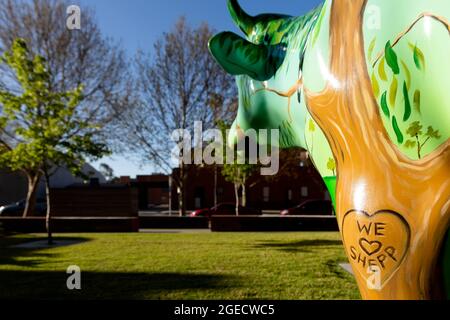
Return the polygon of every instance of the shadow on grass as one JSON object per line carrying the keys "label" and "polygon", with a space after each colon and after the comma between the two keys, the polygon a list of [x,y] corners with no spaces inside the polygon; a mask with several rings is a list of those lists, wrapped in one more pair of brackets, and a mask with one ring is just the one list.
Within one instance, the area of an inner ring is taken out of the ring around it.
{"label": "shadow on grass", "polygon": [[[12,234],[0,237],[0,265],[8,265],[24,267],[36,267],[41,263],[56,256],[56,254],[51,252],[52,247],[44,248],[40,247],[30,247],[24,248],[15,246],[41,241],[46,241],[47,237],[24,237],[26,238],[14,237]],[[61,242],[70,242],[70,245],[75,245],[90,241],[90,239],[85,237],[54,237],[55,243]],[[37,251],[46,249],[46,252],[37,252]],[[55,245],[54,249],[61,246]]]}
{"label": "shadow on grass", "polygon": [[0,271],[0,299],[8,298],[25,299],[138,299],[163,299],[173,291],[182,290],[191,290],[198,291],[215,289],[222,290],[239,286],[240,281],[238,277],[210,274],[166,273],[121,273],[81,272],[81,290],[67,290],[66,283],[68,275],[65,270],[58,272],[45,271],[41,272],[33,271]]}
{"label": "shadow on grass", "polygon": [[306,240],[285,242],[275,241],[266,241],[255,244],[252,248],[260,248],[258,249],[269,248],[276,249],[288,252],[295,252],[308,253],[312,252],[313,247],[315,249],[322,247],[338,246],[342,246],[342,242],[339,240],[314,239],[313,239],[311,240]]}

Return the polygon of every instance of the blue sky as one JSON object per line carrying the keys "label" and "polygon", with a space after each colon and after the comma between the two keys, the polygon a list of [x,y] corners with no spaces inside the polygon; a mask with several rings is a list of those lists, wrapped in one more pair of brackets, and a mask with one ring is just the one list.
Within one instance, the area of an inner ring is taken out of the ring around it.
{"label": "blue sky", "polygon": [[[163,32],[170,30],[179,17],[184,15],[189,23],[195,26],[202,22],[207,22],[215,29],[222,31],[227,30],[238,32],[230,19],[226,6],[226,0],[74,0],[71,3],[89,7],[95,10],[98,22],[103,33],[112,38],[121,42],[130,57],[132,58],[137,50],[151,51],[153,44]],[[245,10],[252,15],[267,12],[295,15],[301,15],[312,9],[323,1],[317,0],[241,0],[240,3]],[[140,165],[138,160],[128,159],[119,155],[113,155],[94,164],[96,166],[102,162],[108,163],[114,170],[116,175],[125,175],[150,174],[156,170],[150,165]]]}

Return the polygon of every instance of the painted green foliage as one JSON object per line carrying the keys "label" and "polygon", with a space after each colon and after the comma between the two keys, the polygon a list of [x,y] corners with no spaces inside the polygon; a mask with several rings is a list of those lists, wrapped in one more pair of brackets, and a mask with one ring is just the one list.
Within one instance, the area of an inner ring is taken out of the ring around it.
{"label": "painted green foliage", "polygon": [[[442,138],[441,134],[434,128],[432,123],[422,123],[421,117],[423,108],[422,85],[415,84],[415,80],[425,77],[427,69],[426,57],[418,42],[414,43],[400,38],[393,46],[390,40],[385,43],[383,53],[375,58],[374,53],[377,42],[376,35],[370,42],[367,51],[367,57],[369,62],[375,61],[372,66],[371,78],[373,93],[379,103],[381,115],[388,131],[392,132],[394,141],[405,149],[417,148],[414,158],[419,159],[424,156],[424,147],[429,145],[431,141],[437,141]],[[398,55],[399,47],[407,45],[409,54]],[[428,129],[424,134],[422,129],[426,125]]]}

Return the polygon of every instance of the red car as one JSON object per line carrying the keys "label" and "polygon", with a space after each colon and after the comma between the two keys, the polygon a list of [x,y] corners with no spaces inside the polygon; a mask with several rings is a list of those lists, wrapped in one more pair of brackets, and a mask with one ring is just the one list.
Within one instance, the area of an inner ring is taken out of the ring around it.
{"label": "red car", "polygon": [[283,210],[279,213],[283,216],[290,215],[333,215],[333,209],[332,202],[327,200],[308,200],[295,207],[288,209]]}
{"label": "red car", "polygon": [[[211,208],[201,209],[195,211],[190,214],[191,217],[210,217],[214,215],[236,215],[236,209],[235,204],[231,203],[221,203]],[[239,215],[260,215],[262,214],[261,210],[257,209],[239,206]]]}

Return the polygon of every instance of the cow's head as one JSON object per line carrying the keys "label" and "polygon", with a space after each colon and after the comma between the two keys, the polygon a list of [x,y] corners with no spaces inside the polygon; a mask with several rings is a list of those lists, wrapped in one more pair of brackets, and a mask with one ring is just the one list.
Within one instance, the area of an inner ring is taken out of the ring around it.
{"label": "cow's head", "polygon": [[317,18],[320,8],[303,17],[296,18],[283,15],[267,14],[252,16],[243,11],[236,0],[228,0],[228,8],[235,23],[245,35],[245,39],[231,32],[224,32],[217,35],[210,40],[209,47],[212,54],[221,66],[229,73],[236,76],[239,93],[239,105],[238,114],[232,129],[232,140],[236,140],[240,132],[249,129],[280,129],[280,147],[291,147],[296,146],[305,147],[304,136],[305,119],[307,111],[302,99],[302,69],[307,39]]}

